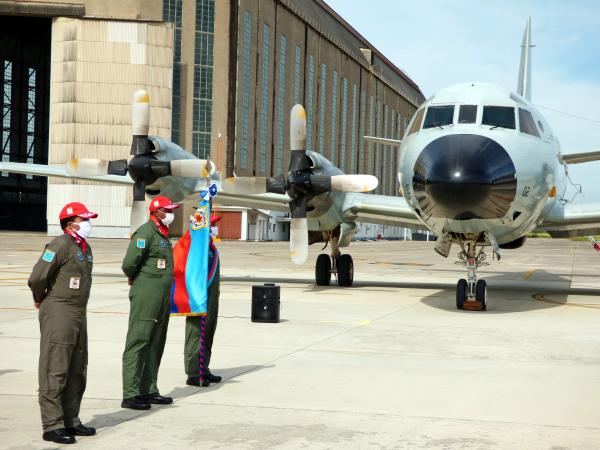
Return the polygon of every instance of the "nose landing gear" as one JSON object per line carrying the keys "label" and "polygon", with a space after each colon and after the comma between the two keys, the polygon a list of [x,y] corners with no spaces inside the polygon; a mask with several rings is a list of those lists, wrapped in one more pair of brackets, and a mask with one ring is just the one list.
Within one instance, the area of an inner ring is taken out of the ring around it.
{"label": "nose landing gear", "polygon": [[469,242],[462,246],[464,250],[458,255],[460,260],[457,264],[463,265],[467,268],[468,274],[467,279],[460,279],[457,284],[456,293],[456,305],[458,310],[466,310],[483,311],[487,309],[487,285],[484,279],[477,280],[477,267],[490,264],[485,261],[486,255],[483,251],[483,246],[478,251],[474,242]]}

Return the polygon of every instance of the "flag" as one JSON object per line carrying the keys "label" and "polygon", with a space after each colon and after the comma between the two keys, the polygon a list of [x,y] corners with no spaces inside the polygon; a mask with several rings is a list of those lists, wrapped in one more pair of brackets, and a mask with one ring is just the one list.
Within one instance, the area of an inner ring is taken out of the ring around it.
{"label": "flag", "polygon": [[[174,268],[174,281],[171,300],[171,315],[202,316],[207,314],[207,298],[208,288],[212,282],[215,274],[218,261],[218,253],[214,247],[210,245],[210,198],[214,196],[210,190],[201,192],[201,199],[195,214],[190,217],[190,225],[189,229],[173,248]],[[212,190],[216,195],[216,189]]]}

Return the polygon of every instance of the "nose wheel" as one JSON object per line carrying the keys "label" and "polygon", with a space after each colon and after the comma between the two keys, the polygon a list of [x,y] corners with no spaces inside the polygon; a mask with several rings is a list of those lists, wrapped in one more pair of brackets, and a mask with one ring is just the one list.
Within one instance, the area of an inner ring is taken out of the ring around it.
{"label": "nose wheel", "polygon": [[466,251],[459,253],[459,260],[458,264],[464,265],[467,269],[468,275],[467,279],[461,279],[457,282],[456,293],[456,305],[457,309],[462,310],[483,311],[487,309],[487,284],[485,280],[481,279],[477,280],[477,267],[489,264],[485,262],[486,256],[482,249],[477,252],[475,250],[475,245],[468,245]]}

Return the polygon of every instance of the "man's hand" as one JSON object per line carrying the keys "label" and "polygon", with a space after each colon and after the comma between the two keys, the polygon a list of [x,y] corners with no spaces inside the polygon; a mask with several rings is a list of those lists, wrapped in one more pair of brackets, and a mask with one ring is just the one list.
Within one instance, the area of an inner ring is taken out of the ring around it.
{"label": "man's hand", "polygon": [[128,285],[131,286],[133,284],[134,280],[134,278],[128,277]]}
{"label": "man's hand", "polygon": [[35,302],[34,303],[34,307],[37,309],[39,309],[41,305],[41,303]]}

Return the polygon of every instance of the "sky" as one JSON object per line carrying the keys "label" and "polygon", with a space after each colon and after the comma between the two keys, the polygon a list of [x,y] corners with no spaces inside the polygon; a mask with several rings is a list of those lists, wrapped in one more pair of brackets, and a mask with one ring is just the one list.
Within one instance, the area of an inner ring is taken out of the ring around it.
{"label": "sky", "polygon": [[[416,82],[426,97],[451,84],[469,81],[485,81],[501,85],[516,92],[522,38],[528,16],[532,21],[532,101],[548,121],[565,154],[600,149],[600,1],[513,0],[487,1],[434,0],[415,2],[392,0],[324,0],[373,45]],[[584,197],[577,200],[600,202],[600,162],[569,166],[573,182],[583,184]]]}

